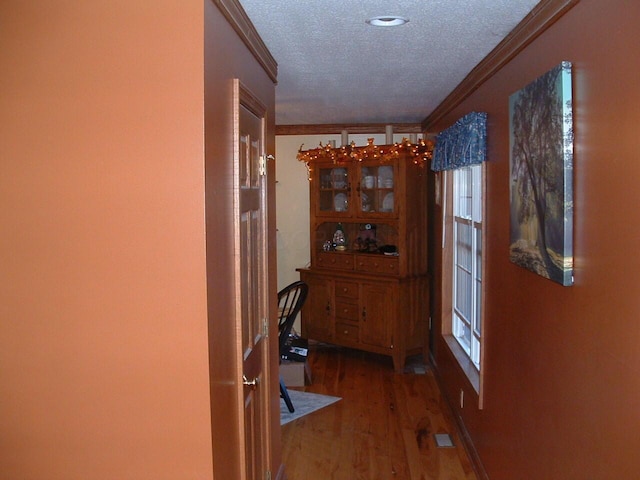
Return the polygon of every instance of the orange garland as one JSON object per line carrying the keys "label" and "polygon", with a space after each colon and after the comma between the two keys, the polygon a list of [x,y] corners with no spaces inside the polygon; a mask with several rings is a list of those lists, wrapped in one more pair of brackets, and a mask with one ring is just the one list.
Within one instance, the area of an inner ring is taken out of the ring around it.
{"label": "orange garland", "polygon": [[297,155],[297,159],[304,162],[308,165],[317,161],[331,161],[334,163],[342,163],[367,160],[388,161],[398,158],[402,153],[406,153],[415,163],[421,166],[432,159],[434,143],[430,141],[420,140],[416,143],[411,143],[408,139],[403,138],[402,142],[378,147],[374,143],[374,139],[369,137],[367,146],[356,146],[354,141],[349,145],[338,147],[333,147],[329,144],[325,145],[320,144],[318,148],[303,151],[301,146]]}

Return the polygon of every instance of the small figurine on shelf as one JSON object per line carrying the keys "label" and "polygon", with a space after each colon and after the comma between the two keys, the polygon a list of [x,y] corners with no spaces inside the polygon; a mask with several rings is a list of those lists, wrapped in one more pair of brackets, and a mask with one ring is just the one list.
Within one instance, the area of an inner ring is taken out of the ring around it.
{"label": "small figurine on shelf", "polygon": [[363,252],[374,252],[377,250],[376,229],[376,225],[366,224],[361,226],[358,237],[355,242],[354,245],[355,250]]}
{"label": "small figurine on shelf", "polygon": [[345,234],[341,223],[338,223],[336,230],[333,236],[333,244],[336,251],[342,251],[346,250],[346,245],[347,243]]}

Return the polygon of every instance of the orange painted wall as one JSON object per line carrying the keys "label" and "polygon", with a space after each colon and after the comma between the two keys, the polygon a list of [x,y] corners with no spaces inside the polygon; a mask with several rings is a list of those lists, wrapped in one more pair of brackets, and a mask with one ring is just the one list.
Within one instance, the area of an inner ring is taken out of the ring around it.
{"label": "orange painted wall", "polygon": [[213,479],[209,388],[205,246],[203,114],[203,2],[55,1],[0,2],[0,383],[0,477],[6,479]]}
{"label": "orange painted wall", "polygon": [[[437,331],[435,358],[448,395],[457,405],[460,389],[466,390],[466,406],[454,412],[461,417],[491,480],[589,479],[636,478],[640,469],[640,323],[640,299],[638,286],[640,227],[638,220],[640,165],[637,127],[640,123],[640,62],[637,55],[640,2],[583,0],[469,97],[432,130],[439,131],[470,111],[488,111],[488,128],[486,274],[484,284],[487,294],[484,330],[486,339],[484,409],[479,411],[470,400],[473,396]],[[508,96],[563,60],[572,61],[575,141],[574,218],[575,286],[562,287],[509,262],[509,139]]]}

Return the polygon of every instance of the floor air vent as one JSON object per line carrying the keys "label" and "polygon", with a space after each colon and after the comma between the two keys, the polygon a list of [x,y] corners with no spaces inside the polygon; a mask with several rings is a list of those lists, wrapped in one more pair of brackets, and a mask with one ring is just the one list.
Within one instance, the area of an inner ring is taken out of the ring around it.
{"label": "floor air vent", "polygon": [[454,447],[454,445],[452,439],[449,434],[444,433],[444,434],[434,434],[436,445],[439,448],[449,448]]}

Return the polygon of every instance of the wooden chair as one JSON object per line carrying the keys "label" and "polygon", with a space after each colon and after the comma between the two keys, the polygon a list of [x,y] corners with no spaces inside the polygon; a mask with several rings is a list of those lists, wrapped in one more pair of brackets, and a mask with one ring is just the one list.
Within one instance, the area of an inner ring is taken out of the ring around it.
{"label": "wooden chair", "polygon": [[[279,354],[281,360],[287,349],[287,340],[292,330],[293,324],[305,301],[308,293],[308,285],[302,281],[296,281],[281,290],[278,294],[279,324]],[[292,414],[295,410],[292,403],[281,375],[280,377],[280,395],[283,398],[288,409]]]}

